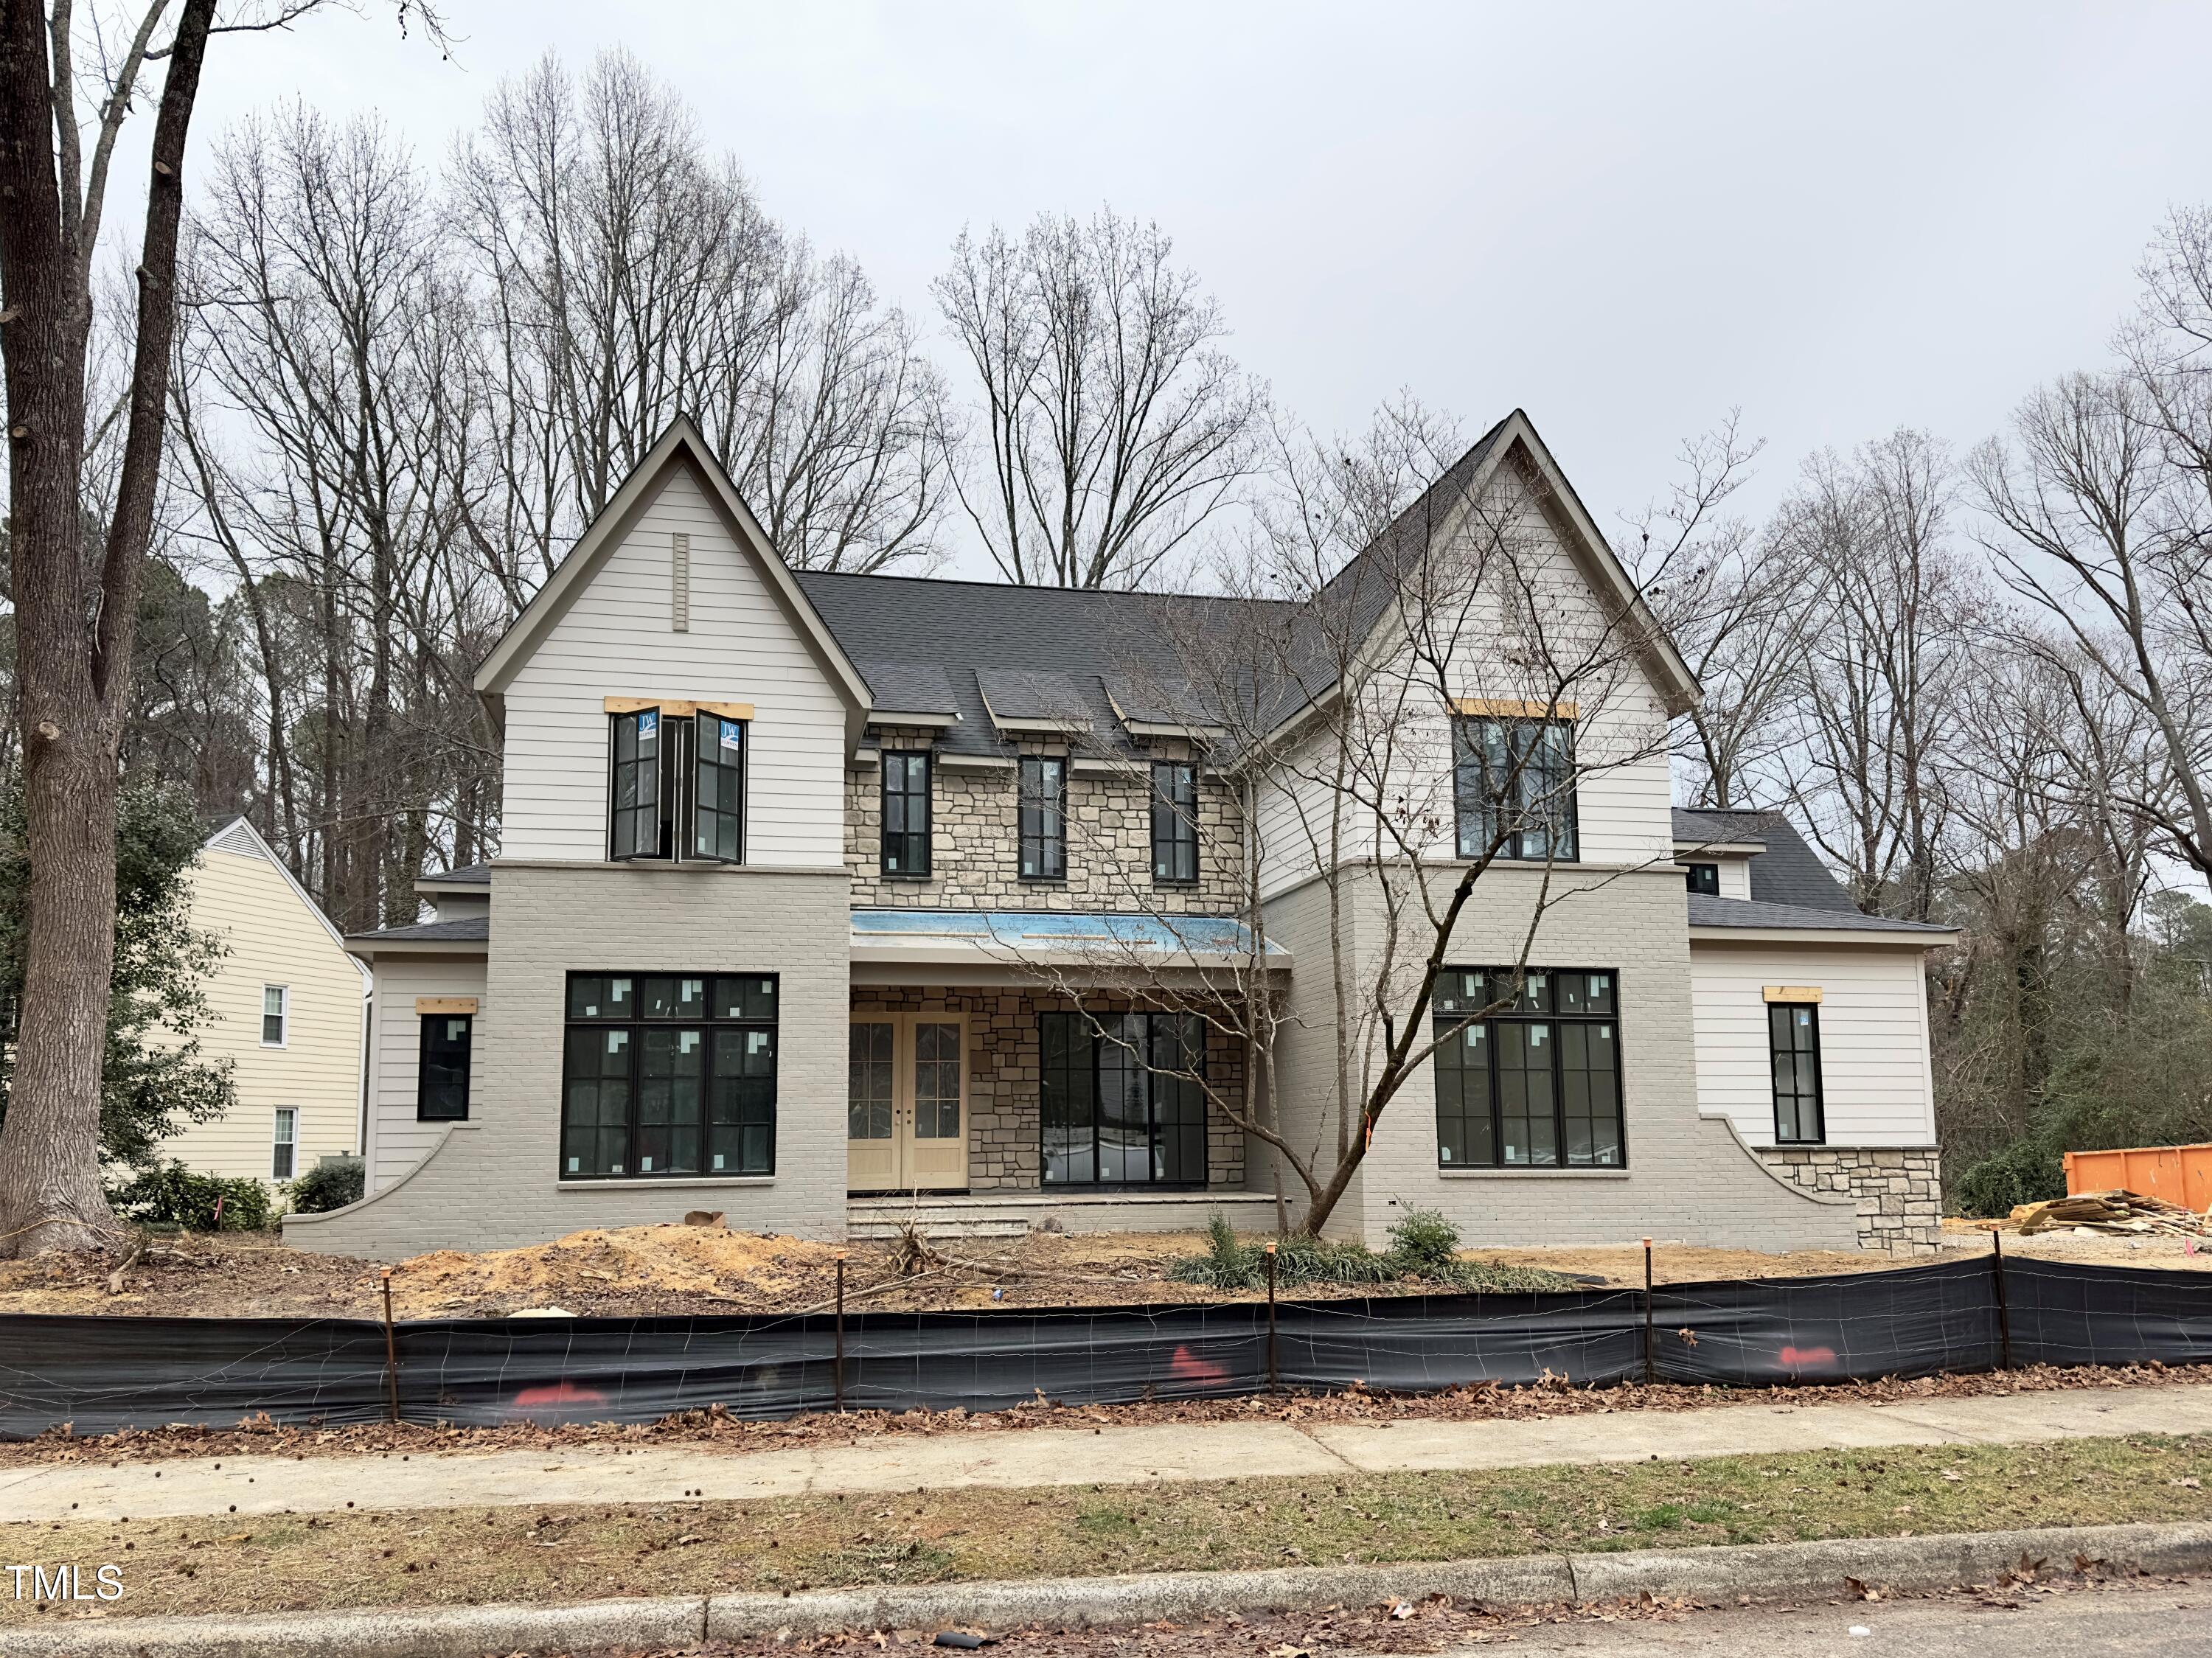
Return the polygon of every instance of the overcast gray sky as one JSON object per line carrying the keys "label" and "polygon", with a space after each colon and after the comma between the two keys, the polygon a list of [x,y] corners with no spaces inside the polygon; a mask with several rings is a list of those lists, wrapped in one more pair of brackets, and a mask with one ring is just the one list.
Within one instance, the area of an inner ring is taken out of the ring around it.
{"label": "overcast gray sky", "polygon": [[885,293],[934,322],[927,288],[959,228],[1100,204],[1159,221],[1225,306],[1235,354],[1312,422],[1342,428],[1402,385],[1480,428],[1516,404],[1528,409],[1595,512],[1607,519],[1662,487],[1677,440],[1741,404],[1747,428],[1772,440],[1750,504],[1770,501],[1806,452],[1916,423],[1967,445],[1989,434],[2036,380],[2102,360],[2142,246],[2168,204],[2212,197],[2202,65],[2212,59],[2212,6],[2170,4],[1498,5],[1464,3],[804,3],[449,0],[458,62],[398,38],[386,0],[366,0],[366,17],[316,16],[289,36],[219,40],[201,108],[200,143],[252,107],[298,93],[332,114],[375,108],[434,162],[495,82],[552,49],[580,67],[602,46],[624,44],[690,96],[710,139],[735,151],[779,218],[860,259]]}

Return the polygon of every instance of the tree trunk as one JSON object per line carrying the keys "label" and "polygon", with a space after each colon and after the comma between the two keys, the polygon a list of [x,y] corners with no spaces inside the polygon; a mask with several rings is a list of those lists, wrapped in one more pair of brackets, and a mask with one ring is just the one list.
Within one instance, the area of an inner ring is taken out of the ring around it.
{"label": "tree trunk", "polygon": [[53,146],[55,109],[44,6],[34,0],[5,0],[0,6],[0,275],[8,314],[4,347],[31,914],[18,1046],[5,1124],[0,1127],[0,1255],[92,1248],[114,1223],[100,1181],[100,1106],[113,951],[116,802],[121,730],[129,700],[138,572],[149,539],[166,410],[185,143],[215,0],[188,0],[179,25],[154,134],[127,435],[115,510],[93,584],[82,478],[90,261],[78,244],[76,203],[65,213]]}

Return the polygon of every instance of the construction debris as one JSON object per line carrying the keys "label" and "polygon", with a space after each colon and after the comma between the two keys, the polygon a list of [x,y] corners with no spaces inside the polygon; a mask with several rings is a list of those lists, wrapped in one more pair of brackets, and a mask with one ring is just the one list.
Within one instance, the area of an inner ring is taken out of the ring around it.
{"label": "construction debris", "polygon": [[2124,1189],[2081,1193],[2017,1206],[2011,1212],[2010,1221],[2023,1236],[2072,1229],[2092,1234],[2129,1236],[2212,1236],[2212,1214],[2201,1214],[2183,1206]]}

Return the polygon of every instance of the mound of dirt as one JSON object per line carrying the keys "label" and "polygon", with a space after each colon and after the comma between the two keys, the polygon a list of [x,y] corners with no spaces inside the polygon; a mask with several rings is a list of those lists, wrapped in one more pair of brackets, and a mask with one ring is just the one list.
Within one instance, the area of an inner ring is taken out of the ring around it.
{"label": "mound of dirt", "polygon": [[726,1309],[803,1307],[830,1297],[838,1246],[708,1226],[665,1224],[617,1229],[586,1229],[544,1244],[485,1252],[434,1251],[399,1262],[392,1274],[395,1311],[404,1318],[474,1316],[547,1305],[598,1312],[653,1310],[670,1303],[727,1303]]}

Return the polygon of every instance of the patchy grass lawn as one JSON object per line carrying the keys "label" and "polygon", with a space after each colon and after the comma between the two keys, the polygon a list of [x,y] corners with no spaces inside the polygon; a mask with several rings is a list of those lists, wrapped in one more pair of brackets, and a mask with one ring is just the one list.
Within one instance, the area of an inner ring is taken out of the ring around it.
{"label": "patchy grass lawn", "polygon": [[[486,1509],[0,1527],[0,1564],[77,1564],[88,1586],[100,1564],[119,1564],[125,1591],[112,1616],[568,1599],[1330,1563],[1449,1559],[1564,1550],[1613,1550],[2212,1517],[2212,1436],[2136,1437],[2008,1447],[1898,1448],[1632,1465],[1249,1480],[1143,1487],[960,1491],[650,1505]],[[72,1613],[0,1594],[0,1626]]]}

